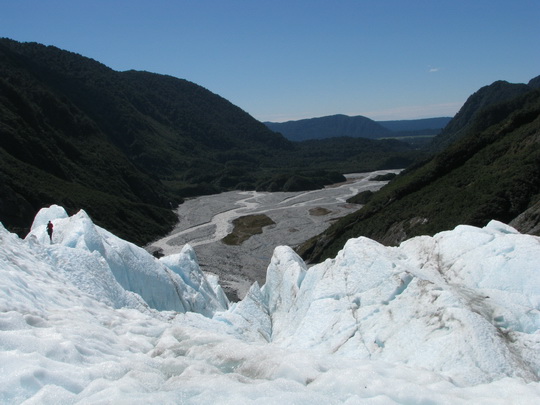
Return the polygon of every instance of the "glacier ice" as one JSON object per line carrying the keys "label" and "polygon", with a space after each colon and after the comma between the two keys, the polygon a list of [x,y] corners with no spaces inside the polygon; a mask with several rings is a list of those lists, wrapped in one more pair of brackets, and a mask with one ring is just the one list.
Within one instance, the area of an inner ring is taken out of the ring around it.
{"label": "glacier ice", "polygon": [[86,213],[82,210],[70,218],[63,208],[54,205],[39,211],[26,239],[35,239],[45,246],[49,244],[48,237],[45,231],[45,226],[49,220],[54,223],[53,244],[47,247],[50,256],[59,255],[56,265],[65,266],[67,275],[72,271],[79,272],[77,282],[82,283],[89,269],[81,270],[77,263],[71,265],[67,263],[79,255],[83,256],[78,262],[84,264],[87,256],[93,256],[95,260],[100,262],[100,274],[111,274],[124,290],[138,294],[150,308],[159,310],[190,311],[198,312],[208,316],[219,310],[227,309],[228,303],[225,295],[218,286],[209,282],[198,266],[193,249],[187,244],[181,253],[157,260],[143,249],[123,240],[94,224]]}
{"label": "glacier ice", "polygon": [[[396,247],[386,247],[366,238],[351,239],[336,257],[308,268],[290,247],[276,246],[263,287],[254,283],[244,300],[229,304],[215,277],[201,273],[194,250],[187,244],[181,253],[159,259],[95,225],[84,211],[69,217],[62,207],[52,206],[39,212],[28,236],[23,241],[0,226],[0,403],[210,403],[361,403],[537,403],[540,396],[540,268],[540,238],[519,233],[512,228],[494,220],[483,228],[460,226],[451,231],[411,239]],[[55,224],[52,245],[44,226],[51,219]]]}

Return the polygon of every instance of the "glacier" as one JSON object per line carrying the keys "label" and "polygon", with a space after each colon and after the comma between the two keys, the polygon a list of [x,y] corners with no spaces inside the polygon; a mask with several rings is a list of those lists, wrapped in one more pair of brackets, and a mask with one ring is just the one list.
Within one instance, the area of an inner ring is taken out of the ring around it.
{"label": "glacier", "polygon": [[[495,220],[482,228],[463,226],[436,235],[413,238],[396,247],[388,247],[363,237],[349,240],[336,257],[309,268],[289,246],[277,246],[267,269],[265,285],[254,283],[243,301],[229,303],[216,277],[201,272],[194,249],[187,244],[180,253],[158,259],[94,224],[84,210],[70,217],[62,207],[54,205],[38,212],[28,236],[24,240],[0,227],[0,403],[49,404],[98,403],[273,404],[285,401],[297,404],[419,404],[502,403],[537,404],[540,400],[540,238],[523,234]],[[55,225],[51,244],[45,228],[50,219]]]}

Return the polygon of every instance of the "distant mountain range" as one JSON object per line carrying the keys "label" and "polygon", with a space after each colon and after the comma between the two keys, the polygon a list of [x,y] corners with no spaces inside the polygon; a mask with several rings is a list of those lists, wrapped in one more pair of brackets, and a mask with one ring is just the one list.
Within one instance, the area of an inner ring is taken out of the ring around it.
{"label": "distant mountain range", "polygon": [[366,236],[388,245],[395,245],[413,236],[438,233],[464,223],[484,227],[492,218],[513,225],[521,232],[540,235],[540,75],[526,84],[515,84],[499,81],[482,88],[471,96],[458,113],[440,134],[434,140],[432,157],[410,167],[371,197],[360,210],[341,219],[322,234],[310,240],[298,248],[303,257],[314,263],[335,255],[350,237]]}
{"label": "distant mountain range", "polygon": [[272,122],[263,123],[273,131],[280,133],[288,139],[294,141],[299,141],[340,137],[359,137],[371,139],[377,139],[395,137],[436,136],[450,121],[452,117],[442,117],[425,119],[388,121],[375,121],[363,116],[333,115],[329,116],[278,123]]}
{"label": "distant mountain range", "polygon": [[452,117],[438,117],[434,118],[416,119],[404,120],[382,121],[376,121],[377,123],[393,132],[393,136],[434,136],[441,132],[452,119]]}
{"label": "distant mountain range", "polygon": [[128,240],[142,244],[166,233],[178,219],[171,209],[186,197],[235,189],[253,189],[277,191],[310,190],[344,179],[341,173],[404,167],[416,159],[417,152],[402,142],[341,139],[315,142],[295,143],[274,132],[229,101],[189,81],[152,73],[135,71],[117,72],[94,60],[50,46],[33,43],[23,43],[0,38],[0,221],[11,231],[26,235],[36,213],[40,208],[54,203],[64,206],[71,215],[82,208],[101,226]]}

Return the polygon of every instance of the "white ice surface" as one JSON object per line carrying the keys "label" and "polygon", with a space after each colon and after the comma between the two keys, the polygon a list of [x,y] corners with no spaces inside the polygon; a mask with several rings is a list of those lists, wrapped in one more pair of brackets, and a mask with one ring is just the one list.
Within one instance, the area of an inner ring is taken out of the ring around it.
{"label": "white ice surface", "polygon": [[[308,404],[540,404],[540,313],[540,240],[494,221],[482,229],[465,226],[430,237],[418,237],[391,249],[365,238],[351,239],[337,257],[309,269],[289,247],[276,247],[264,286],[254,285],[244,300],[229,306],[215,279],[206,279],[199,269],[193,250],[187,245],[181,253],[159,260],[93,224],[84,211],[69,218],[62,208],[54,206],[39,212],[29,236],[23,241],[0,226],[0,403],[51,404],[148,404],[272,404],[283,403]],[[56,224],[51,245],[44,228],[49,219]]]}
{"label": "white ice surface", "polygon": [[[80,287],[92,294],[92,275],[88,281],[87,270],[80,267],[90,267],[102,277],[113,277],[125,290],[139,294],[150,307],[159,310],[194,311],[209,315],[216,311],[227,308],[228,303],[219,289],[214,285],[210,284],[199,268],[193,251],[187,244],[180,253],[157,260],[143,249],[121,239],[94,224],[83,210],[69,218],[63,208],[54,205],[48,208],[40,210],[35,219],[30,232],[26,239],[31,241],[35,240],[46,248],[48,254],[53,260],[51,265],[66,268],[67,275],[76,270],[79,274],[71,279],[77,284],[84,284]],[[54,223],[53,243],[49,242],[45,227],[49,219]],[[98,264],[86,265],[87,258],[92,257]]]}

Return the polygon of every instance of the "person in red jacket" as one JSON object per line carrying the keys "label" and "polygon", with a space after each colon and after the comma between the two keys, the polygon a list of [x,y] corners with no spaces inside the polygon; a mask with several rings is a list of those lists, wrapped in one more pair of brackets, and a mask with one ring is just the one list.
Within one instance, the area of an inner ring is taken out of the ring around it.
{"label": "person in red jacket", "polygon": [[53,226],[52,222],[50,220],[47,225],[47,232],[49,236],[50,240],[51,244],[52,242]]}

